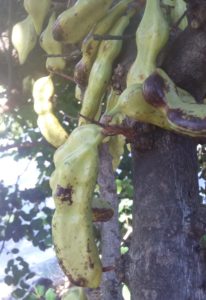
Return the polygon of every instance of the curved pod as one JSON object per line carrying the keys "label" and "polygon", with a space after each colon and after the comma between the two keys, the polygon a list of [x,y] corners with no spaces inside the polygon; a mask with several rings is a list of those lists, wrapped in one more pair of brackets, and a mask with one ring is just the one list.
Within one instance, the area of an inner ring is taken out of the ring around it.
{"label": "curved pod", "polygon": [[83,39],[88,33],[98,20],[100,20],[106,13],[108,9],[112,3],[112,0],[78,0],[75,5],[70,8],[66,10],[61,14],[59,16],[54,24],[53,29],[53,36],[55,40],[63,42],[67,44],[77,43]]}
{"label": "curved pod", "polygon": [[31,17],[37,34],[39,35],[41,32],[44,20],[50,8],[51,4],[51,0],[24,0],[24,7],[25,9]]}
{"label": "curved pod", "polygon": [[32,51],[36,44],[37,40],[37,35],[34,27],[33,22],[30,16],[27,16],[24,20],[14,25],[11,36],[12,43],[14,47],[17,51],[20,65],[24,64],[30,52]]}

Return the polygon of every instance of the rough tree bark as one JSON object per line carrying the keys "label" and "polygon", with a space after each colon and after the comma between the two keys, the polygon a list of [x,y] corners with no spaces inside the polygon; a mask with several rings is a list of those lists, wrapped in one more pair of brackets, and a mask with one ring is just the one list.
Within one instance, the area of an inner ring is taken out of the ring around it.
{"label": "rough tree bark", "polygon": [[[202,233],[197,226],[196,212],[199,204],[197,169],[196,142],[191,138],[182,136],[162,130],[156,129],[153,135],[154,142],[152,150],[140,152],[133,143],[133,163],[134,185],[135,191],[133,213],[133,235],[129,255],[128,281],[130,285],[132,300],[201,300],[206,299],[205,284],[205,265],[201,254],[198,250],[198,242]],[[204,26],[197,29],[186,29],[171,45],[167,51],[167,55],[162,66],[175,82],[192,93],[198,101],[205,96],[205,89],[206,79],[205,74],[206,46],[206,35]]]}

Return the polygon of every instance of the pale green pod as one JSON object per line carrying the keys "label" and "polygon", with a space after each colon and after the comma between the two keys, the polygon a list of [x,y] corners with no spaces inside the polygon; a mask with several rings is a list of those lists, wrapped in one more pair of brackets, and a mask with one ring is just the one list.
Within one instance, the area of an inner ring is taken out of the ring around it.
{"label": "pale green pod", "polygon": [[[80,114],[88,118],[93,119],[97,113],[103,96],[107,88],[110,79],[112,74],[112,65],[115,59],[121,51],[122,44],[122,40],[106,40],[101,42],[98,52],[97,57],[92,67],[89,78],[88,86],[85,92],[81,110]],[[130,18],[132,15],[132,13],[121,17],[114,26],[110,32],[111,35],[121,35],[129,24]],[[85,118],[80,117],[79,122],[79,126],[89,122]]]}
{"label": "pale green pod", "polygon": [[78,0],[75,5],[61,13],[54,24],[53,29],[53,35],[56,40],[67,44],[71,44],[76,43],[82,40],[89,32],[94,25],[98,21],[106,14],[108,9],[112,3],[112,0]]}
{"label": "pale green pod", "polygon": [[51,0],[24,0],[24,7],[27,12],[31,17],[37,34],[39,35],[41,33],[44,20],[49,11],[51,4]]}
{"label": "pale green pod", "polygon": [[54,160],[56,168],[51,177],[50,183],[53,193],[56,209],[52,222],[52,235],[57,256],[60,264],[64,272],[75,285],[93,288],[97,288],[100,284],[102,273],[102,267],[94,237],[92,221],[92,199],[97,177],[99,160],[98,155],[98,147],[104,137],[102,130],[98,125],[89,124],[75,129],[66,143],[59,148],[55,153]]}
{"label": "pale green pod", "polygon": [[188,93],[185,92],[186,96],[182,98],[182,90],[179,91],[176,85],[166,73],[162,69],[158,69],[144,82],[143,93],[145,98],[149,105],[151,105],[157,110],[163,114],[168,123],[171,130],[190,136],[197,137],[205,136],[206,132],[206,104],[195,103],[194,99],[191,94],[189,99]]}
{"label": "pale green pod", "polygon": [[88,299],[85,292],[83,288],[79,287],[71,287],[73,288],[69,288],[69,290],[62,296],[61,300],[88,300]]}
{"label": "pale green pod", "polygon": [[20,65],[24,64],[27,59],[28,56],[35,46],[37,41],[37,36],[32,20],[30,16],[27,16],[24,20],[15,24],[13,28],[12,29],[11,40],[14,47],[17,51]]}
{"label": "pale green pod", "polygon": [[[48,24],[44,31],[42,33],[39,40],[40,44],[40,45],[45,52],[50,55],[62,55],[62,45],[61,43],[54,40],[52,33],[52,27],[56,19],[55,14],[56,13],[52,13],[49,20]],[[46,68],[51,71],[55,71],[62,70],[65,68],[66,64],[65,60],[61,57],[48,57],[46,61]]]}
{"label": "pale green pod", "polygon": [[108,11],[107,15],[103,18],[94,26],[90,32],[83,41],[81,49],[82,55],[81,59],[75,67],[74,76],[76,82],[82,87],[86,87],[91,69],[94,61],[96,57],[100,43],[100,40],[95,40],[92,35],[103,35],[107,33],[112,27],[120,16],[128,9],[129,4],[133,0],[122,0],[116,4],[112,9]]}
{"label": "pale green pod", "polygon": [[129,71],[127,77],[127,86],[138,83],[142,83],[156,68],[156,60],[158,55],[160,51],[166,44],[168,40],[169,36],[169,28],[168,24],[163,15],[160,4],[160,0],[147,0],[146,3],[145,11],[136,33],[136,41],[138,53],[136,58]]}

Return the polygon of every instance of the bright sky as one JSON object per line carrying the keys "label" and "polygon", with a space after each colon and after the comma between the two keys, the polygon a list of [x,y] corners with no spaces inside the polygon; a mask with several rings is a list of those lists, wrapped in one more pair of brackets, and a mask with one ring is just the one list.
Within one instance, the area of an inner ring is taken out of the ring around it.
{"label": "bright sky", "polygon": [[37,169],[36,168],[36,162],[33,160],[23,159],[16,161],[11,157],[8,156],[0,159],[0,180],[3,180],[5,185],[14,185],[19,177],[19,185],[21,190],[27,188],[34,188],[39,174]]}

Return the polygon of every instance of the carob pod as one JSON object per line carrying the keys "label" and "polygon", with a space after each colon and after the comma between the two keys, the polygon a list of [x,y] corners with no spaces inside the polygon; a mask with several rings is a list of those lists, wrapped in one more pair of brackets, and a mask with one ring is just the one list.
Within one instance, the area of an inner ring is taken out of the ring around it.
{"label": "carob pod", "polygon": [[112,122],[116,115],[122,114],[131,118],[137,121],[149,123],[169,129],[169,125],[163,113],[159,111],[147,103],[144,98],[142,92],[142,85],[144,81],[156,68],[156,63],[157,57],[160,51],[165,45],[169,36],[169,27],[164,17],[161,9],[159,0],[147,0],[143,17],[136,32],[136,42],[138,50],[137,56],[128,73],[127,78],[127,87],[120,96],[116,106],[107,112],[108,122]]}
{"label": "carob pod", "polygon": [[95,222],[104,222],[108,221],[113,217],[114,211],[109,203],[103,199],[99,199],[101,198],[94,197],[92,201],[92,221]]}
{"label": "carob pod", "polygon": [[156,60],[159,53],[166,44],[168,40],[169,36],[169,27],[167,22],[162,12],[160,4],[160,0],[147,0],[145,9],[143,17],[138,27],[136,34],[136,41],[138,52],[137,56],[128,73],[127,78],[127,86],[138,83],[142,83],[156,68]]}
{"label": "carob pod", "polygon": [[68,136],[67,132],[63,128],[56,117],[53,113],[53,109],[52,98],[54,94],[54,86],[52,81],[51,76],[46,76],[38,79],[34,84],[33,89],[34,109],[38,116],[37,123],[40,130],[42,134],[48,142],[57,148],[63,144],[67,140]]}
{"label": "carob pod", "polygon": [[106,16],[100,20],[82,42],[81,53],[82,51],[82,57],[75,67],[74,74],[74,78],[76,82],[80,87],[85,88],[87,85],[90,71],[97,54],[98,49],[100,44],[100,40],[95,40],[93,36],[96,35],[103,35],[107,33],[112,27],[117,20],[127,9],[129,4],[133,0],[123,0],[118,3],[110,10],[108,11]]}
{"label": "carob pod", "polygon": [[171,128],[170,127],[163,113],[145,101],[142,91],[142,84],[133,84],[126,88],[120,96],[116,105],[105,114],[105,118],[108,118],[109,123],[114,121],[112,120],[119,115],[123,118],[128,117],[140,122],[144,122],[152,124],[167,129]]}
{"label": "carob pod", "polygon": [[41,32],[44,20],[48,13],[51,5],[51,0],[24,0],[24,7],[27,12],[31,17],[37,34],[39,35]]}
{"label": "carob pod", "polygon": [[14,47],[17,51],[20,65],[24,64],[30,52],[32,51],[36,44],[37,40],[37,36],[33,23],[31,16],[27,16],[24,20],[15,24],[13,28],[12,29],[11,40]]}
{"label": "carob pod", "polygon": [[[40,39],[39,38],[40,45],[45,52],[50,55],[62,55],[62,44],[54,39],[52,33],[52,27],[56,19],[55,12],[53,12],[49,19],[48,25],[45,29],[41,34]],[[66,64],[65,60],[61,57],[48,57],[46,61],[46,68],[49,70],[55,71],[62,70],[65,68]]]}
{"label": "carob pod", "polygon": [[[113,170],[114,172],[119,166],[121,159],[122,154],[123,156],[125,143],[125,138],[122,134],[118,134],[110,137],[108,142],[109,152],[110,153],[112,157],[112,162]],[[111,88],[107,98],[107,104],[105,112],[105,115],[114,108],[117,104],[119,100],[119,96],[113,88]],[[120,125],[125,117],[121,113],[116,115],[115,116],[112,120],[111,125]]]}
{"label": "carob pod", "polygon": [[93,233],[92,214],[92,209],[91,209],[93,194],[95,188],[98,170],[99,161],[98,152],[98,147],[104,138],[101,127],[93,124],[83,126],[79,127],[74,130],[65,144],[61,146],[54,156],[54,161],[56,168],[51,177],[50,183],[56,208],[52,222],[52,233],[55,250],[61,266],[64,271],[74,285],[92,288],[96,288],[100,285],[102,273],[102,267]]}
{"label": "carob pod", "polygon": [[88,34],[91,29],[107,12],[112,3],[112,0],[78,0],[75,5],[61,13],[58,17],[56,21],[53,26],[53,35],[55,40],[68,44],[72,44],[76,43],[80,41]]}
{"label": "carob pod", "polygon": [[88,300],[88,299],[85,292],[84,293],[84,289],[80,287],[72,287],[64,294],[63,295],[61,298],[61,300]]}
{"label": "carob pod", "polygon": [[[88,86],[85,92],[81,110],[80,114],[90,119],[94,119],[95,115],[96,115],[100,105],[102,98],[104,95],[108,85],[109,80],[111,79],[112,71],[112,66],[113,62],[120,52],[122,45],[122,40],[105,40],[101,42],[96,59],[93,65],[90,73]],[[127,14],[119,18],[110,32],[111,35],[121,35],[124,31],[128,25],[131,17],[134,13],[134,9]],[[87,120],[82,117],[80,117],[79,121],[79,125],[82,125],[88,122]]]}
{"label": "carob pod", "polygon": [[188,22],[186,16],[183,17],[187,9],[187,5],[185,1],[183,0],[174,0],[174,6],[171,10],[171,16],[172,22],[173,24],[177,23],[180,19],[182,16],[183,18],[179,24],[178,23],[178,27],[182,30],[183,30],[188,26]]}
{"label": "carob pod", "polygon": [[164,71],[158,68],[145,82],[143,88],[143,93],[144,97],[149,104],[163,113],[169,124],[171,130],[187,135],[194,137],[200,137],[205,136],[206,132],[206,105],[204,104],[195,103],[195,99],[191,96],[184,97],[182,98],[181,92],[178,91],[177,87],[174,83]]}

